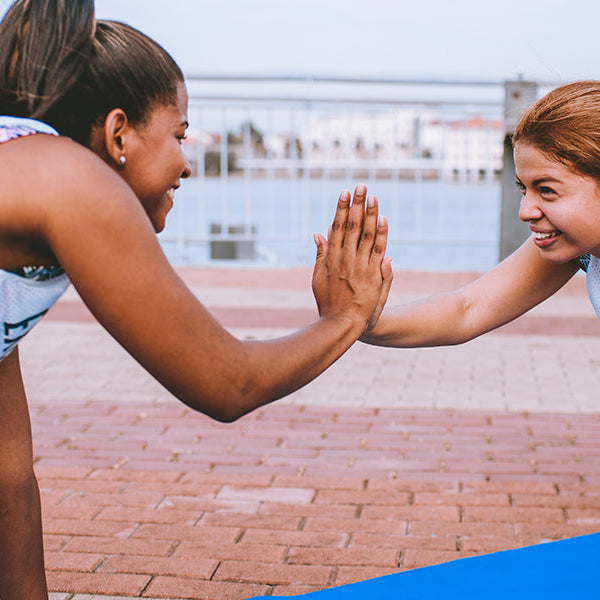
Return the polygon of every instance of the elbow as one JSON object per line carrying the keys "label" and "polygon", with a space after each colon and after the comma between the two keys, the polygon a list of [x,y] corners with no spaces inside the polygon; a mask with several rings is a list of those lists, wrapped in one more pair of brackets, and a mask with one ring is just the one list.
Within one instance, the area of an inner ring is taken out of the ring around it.
{"label": "elbow", "polygon": [[254,367],[245,369],[241,368],[237,369],[236,378],[228,380],[227,389],[219,390],[212,406],[210,417],[222,423],[233,423],[258,408],[275,400],[281,396],[280,392],[270,379],[268,373],[263,369]]}
{"label": "elbow", "polygon": [[228,424],[236,421],[251,411],[245,410],[236,404],[232,404],[220,402],[211,403],[207,405],[205,401],[198,401],[198,399],[181,399],[182,402],[195,411],[200,413],[218,422]]}
{"label": "elbow", "polygon": [[234,423],[242,417],[246,415],[248,411],[237,410],[233,407],[222,407],[218,410],[215,410],[205,414],[216,421],[222,423],[227,424]]}
{"label": "elbow", "polygon": [[208,382],[205,377],[200,380],[196,379],[186,385],[171,390],[179,400],[195,411],[199,412],[220,423],[232,423],[261,406],[273,400],[277,394],[277,390],[265,370],[258,367],[245,356],[237,360],[230,360],[227,368],[218,369],[214,376]]}
{"label": "elbow", "polygon": [[269,401],[265,394],[265,390],[256,385],[256,382],[252,379],[241,386],[235,387],[227,392],[219,395],[219,398],[213,406],[210,417],[221,423],[232,423],[238,420],[260,406],[264,405]]}
{"label": "elbow", "polygon": [[232,388],[228,386],[228,389],[220,389],[216,390],[209,396],[180,398],[185,404],[194,410],[201,413],[218,422],[223,423],[233,423],[260,406],[266,404],[269,400],[262,391],[253,386],[245,386],[241,388],[236,387]]}

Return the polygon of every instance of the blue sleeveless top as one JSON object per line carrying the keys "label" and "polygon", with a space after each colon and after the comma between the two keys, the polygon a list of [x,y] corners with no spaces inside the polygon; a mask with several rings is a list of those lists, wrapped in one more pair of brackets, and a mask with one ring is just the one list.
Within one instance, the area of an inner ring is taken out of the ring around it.
{"label": "blue sleeveless top", "polygon": [[[53,305],[68,287],[70,283],[68,277],[60,267],[27,266],[13,272],[0,269],[0,361],[11,352],[18,343]],[[41,122],[29,119],[0,116],[0,143],[5,143],[17,138],[40,133],[58,135],[54,129]]]}

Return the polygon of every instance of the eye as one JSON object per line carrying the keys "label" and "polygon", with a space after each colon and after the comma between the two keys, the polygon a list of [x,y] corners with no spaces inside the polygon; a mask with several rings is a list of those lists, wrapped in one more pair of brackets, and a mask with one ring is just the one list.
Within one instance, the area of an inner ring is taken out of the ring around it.
{"label": "eye", "polygon": [[184,134],[176,136],[180,144],[185,140],[187,139],[187,134]]}
{"label": "eye", "polygon": [[523,184],[518,180],[516,180],[515,183],[516,187],[518,188],[521,193],[521,194],[525,195],[526,191],[526,188],[524,184]]}
{"label": "eye", "polygon": [[556,194],[555,190],[546,186],[541,186],[539,189],[539,193],[543,196],[549,196],[554,195]]}

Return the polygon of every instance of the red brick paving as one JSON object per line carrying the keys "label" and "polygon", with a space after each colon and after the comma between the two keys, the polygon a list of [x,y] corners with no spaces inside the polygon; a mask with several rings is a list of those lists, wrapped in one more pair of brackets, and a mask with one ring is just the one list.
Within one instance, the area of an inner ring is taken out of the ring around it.
{"label": "red brick paving", "polygon": [[[43,501],[48,580],[54,598],[79,600],[96,594],[105,597],[239,600],[258,595],[299,593],[468,556],[600,531],[600,414],[577,412],[510,412],[488,409],[478,410],[273,404],[229,425],[219,425],[175,402],[145,401],[141,398],[75,402],[71,395],[46,401],[38,392],[31,404],[37,470]],[[600,335],[599,323],[588,316],[535,315],[504,330],[505,336],[543,330],[546,336],[574,335],[568,324],[587,337]],[[193,286],[281,287],[283,278],[276,272],[185,270],[182,275]],[[470,274],[404,275],[402,284],[424,294],[434,280],[441,289],[469,281]],[[224,307],[220,317],[229,326],[263,327],[265,307]],[[292,307],[270,312],[270,324],[288,328],[308,316],[308,309]],[[86,321],[86,310],[71,300],[58,304],[51,319]],[[286,277],[287,290],[304,286],[306,270]],[[583,294],[580,279],[564,293]]]}
{"label": "red brick paving", "polygon": [[[37,468],[43,500],[48,574],[51,590],[74,594],[107,594],[154,598],[245,598],[256,594],[300,592],[481,553],[598,531],[600,527],[600,485],[587,483],[600,477],[600,460],[581,460],[600,451],[600,415],[480,413],[458,411],[323,409],[316,407],[270,406],[229,425],[218,424],[179,405],[144,405],[128,403],[78,405],[71,403],[33,406]],[[362,423],[360,435],[347,435],[348,423]],[[548,436],[548,422],[552,431],[570,431],[570,436]],[[551,451],[540,470],[538,456]],[[381,438],[389,442],[386,452],[379,449]],[[337,440],[334,455],[328,443]],[[577,434],[583,423],[586,435]],[[294,444],[287,445],[289,431]]]}

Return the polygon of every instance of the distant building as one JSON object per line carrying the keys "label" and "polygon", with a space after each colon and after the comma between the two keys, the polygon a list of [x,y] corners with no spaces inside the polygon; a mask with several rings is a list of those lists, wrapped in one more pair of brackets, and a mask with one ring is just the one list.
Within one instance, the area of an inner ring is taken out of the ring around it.
{"label": "distant building", "polygon": [[389,177],[395,176],[412,177],[418,174],[449,180],[490,180],[498,174],[502,165],[503,143],[503,124],[501,118],[491,118],[475,115],[465,118],[442,118],[440,111],[430,108],[413,107],[381,112],[306,113],[302,126],[295,132],[259,131],[250,125],[251,136],[246,140],[243,128],[240,133],[197,131],[191,131],[184,147],[189,158],[196,166],[204,164],[204,174],[219,174],[224,137],[227,141],[228,171],[249,169],[257,171],[271,169],[283,173],[308,168],[312,176],[333,176],[340,171],[368,171],[376,176]]}

